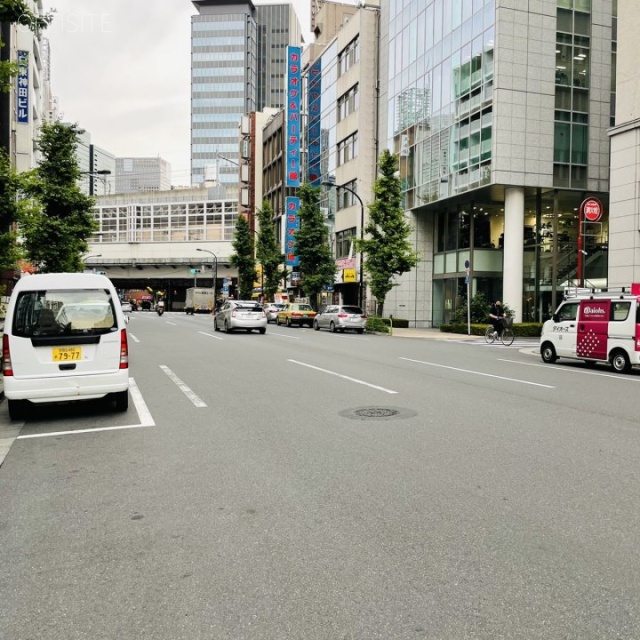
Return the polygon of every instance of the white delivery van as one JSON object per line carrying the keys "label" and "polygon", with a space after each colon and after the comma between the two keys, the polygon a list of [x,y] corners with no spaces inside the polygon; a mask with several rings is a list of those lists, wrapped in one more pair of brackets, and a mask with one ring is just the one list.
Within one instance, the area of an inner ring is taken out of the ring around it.
{"label": "white delivery van", "polygon": [[126,411],[128,407],[129,372],[128,367],[128,343],[125,319],[117,293],[111,281],[106,276],[81,273],[57,273],[26,276],[19,280],[11,296],[6,315],[2,349],[2,362],[5,394],[11,419],[23,419],[29,403],[48,403],[101,398],[108,396],[114,400],[117,411]]}
{"label": "white delivery van", "polygon": [[559,358],[579,359],[591,364],[599,362],[609,363],[616,372],[629,372],[633,366],[640,366],[640,284],[634,284],[629,288],[623,288],[619,290],[602,290],[580,291],[575,294],[567,293],[566,298],[560,305],[552,318],[544,323],[541,336],[540,349],[542,360],[547,363],[553,363]]}

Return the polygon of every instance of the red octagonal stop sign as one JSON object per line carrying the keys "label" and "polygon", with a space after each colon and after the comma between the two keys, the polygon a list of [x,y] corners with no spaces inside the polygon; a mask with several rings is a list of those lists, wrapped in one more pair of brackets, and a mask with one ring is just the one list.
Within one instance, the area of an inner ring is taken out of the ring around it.
{"label": "red octagonal stop sign", "polygon": [[599,199],[591,197],[584,200],[581,205],[582,212],[585,220],[589,222],[598,222],[601,218],[603,214],[603,206]]}

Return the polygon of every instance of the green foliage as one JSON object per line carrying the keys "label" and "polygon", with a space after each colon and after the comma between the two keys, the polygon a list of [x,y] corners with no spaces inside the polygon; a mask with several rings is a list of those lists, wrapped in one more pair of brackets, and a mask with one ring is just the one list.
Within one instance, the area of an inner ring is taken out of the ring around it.
{"label": "green foliage", "polygon": [[16,234],[14,228],[14,224],[18,216],[18,207],[17,198],[19,187],[19,177],[11,165],[9,157],[4,149],[0,149],[0,270],[14,269],[20,256],[19,248],[16,242]]}
{"label": "green foliage", "polygon": [[[485,294],[479,291],[471,300],[471,323],[478,323],[487,322],[489,314],[490,306],[491,306]],[[464,296],[464,304],[455,310],[452,320],[452,324],[460,324],[467,323],[467,313],[466,296]]]}
{"label": "green foliage", "polygon": [[265,200],[262,207],[258,212],[258,219],[259,229],[257,237],[256,252],[257,259],[262,268],[263,292],[267,300],[273,300],[283,276],[280,266],[284,263],[285,257],[276,238],[273,219],[273,210],[269,202]]}
{"label": "green foliage", "polygon": [[320,188],[311,186],[306,183],[300,187],[298,194],[301,200],[301,206],[299,211],[300,227],[296,233],[296,252],[300,261],[299,265],[304,293],[315,307],[317,295],[326,287],[334,283],[336,270],[335,262],[329,244],[329,229],[325,223],[323,214],[319,206],[319,198]]}
{"label": "green foliage", "polygon": [[[42,16],[32,11],[27,0],[0,0],[0,23],[8,23],[19,24],[27,28],[36,33],[48,26],[51,22],[53,18],[53,14],[49,13]],[[13,79],[18,74],[18,66],[15,62],[7,61],[0,61],[0,92],[9,92]],[[0,39],[0,48],[4,47],[5,43]]]}
{"label": "green foliage", "polygon": [[402,203],[401,181],[396,174],[398,160],[396,155],[391,154],[388,150],[384,150],[379,159],[379,176],[374,185],[374,201],[369,207],[370,218],[364,230],[368,237],[364,239],[356,239],[357,250],[365,254],[364,268],[368,276],[369,287],[378,304],[378,314],[382,315],[383,306],[387,295],[394,285],[393,277],[409,271],[417,265],[418,257],[408,239],[412,232],[412,228],[405,218]]}
{"label": "green foliage", "polygon": [[368,332],[389,333],[390,322],[388,318],[382,318],[374,316],[368,316],[366,323],[366,329]]}
{"label": "green foliage", "polygon": [[[540,337],[542,328],[542,323],[521,323],[513,325],[512,329],[516,337]],[[454,323],[440,326],[440,331],[449,333],[466,334],[468,330],[466,322],[462,323]],[[471,324],[471,335],[484,336],[488,323],[484,322],[483,324]]]}
{"label": "green foliage", "polygon": [[93,213],[94,199],[82,193],[77,183],[80,176],[76,155],[76,147],[81,130],[75,125],[68,126],[58,122],[43,124],[37,144],[42,160],[34,171],[23,175],[23,192],[26,197],[19,212],[20,232],[27,257],[42,273],[53,272],[79,272],[84,268],[82,257],[88,247],[87,240],[96,227]]}
{"label": "green foliage", "polygon": [[237,218],[234,239],[232,243],[235,253],[231,255],[231,262],[238,270],[238,276],[239,298],[245,300],[250,300],[252,297],[254,284],[257,277],[254,254],[254,242],[253,237],[248,220],[244,215],[239,214]]}

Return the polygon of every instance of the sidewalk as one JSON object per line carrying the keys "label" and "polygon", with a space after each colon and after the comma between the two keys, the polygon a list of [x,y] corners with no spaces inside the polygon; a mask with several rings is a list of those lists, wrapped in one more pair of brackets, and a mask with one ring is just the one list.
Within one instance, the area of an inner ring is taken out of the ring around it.
{"label": "sidewalk", "polygon": [[454,340],[458,341],[463,340],[478,340],[482,338],[482,336],[443,332],[441,332],[439,328],[395,328],[394,326],[392,337],[415,338],[442,340]]}

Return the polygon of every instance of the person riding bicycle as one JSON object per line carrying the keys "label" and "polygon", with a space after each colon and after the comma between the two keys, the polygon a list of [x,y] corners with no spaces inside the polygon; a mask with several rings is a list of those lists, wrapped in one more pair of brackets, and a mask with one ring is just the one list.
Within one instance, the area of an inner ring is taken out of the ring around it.
{"label": "person riding bicycle", "polygon": [[494,328],[494,330],[499,338],[502,334],[504,329],[504,324],[503,320],[504,316],[504,310],[501,301],[497,300],[491,307],[489,313],[489,322]]}

